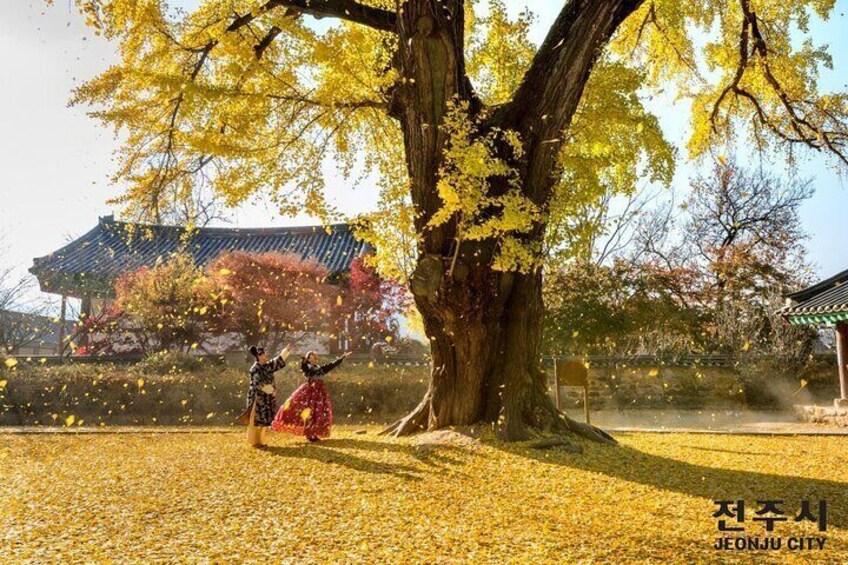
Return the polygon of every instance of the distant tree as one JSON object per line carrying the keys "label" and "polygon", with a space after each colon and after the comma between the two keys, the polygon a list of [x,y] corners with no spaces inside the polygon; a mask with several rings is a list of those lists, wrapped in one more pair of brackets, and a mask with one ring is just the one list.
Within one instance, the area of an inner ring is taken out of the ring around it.
{"label": "distant tree", "polygon": [[28,343],[35,342],[55,329],[44,316],[47,310],[45,300],[33,300],[31,296],[36,289],[34,278],[28,274],[21,275],[15,266],[5,265],[4,257],[6,249],[0,240],[0,353],[14,353],[22,346]]}
{"label": "distant tree", "polygon": [[649,208],[652,193],[634,193],[614,215],[606,200],[588,208],[584,222],[597,222],[596,229],[574,231],[590,235],[585,239],[572,242],[579,250],[580,260],[552,267],[545,280],[546,318],[546,346],[550,351],[614,353],[656,353],[670,348],[738,352],[756,342],[761,353],[781,345],[775,355],[787,356],[789,344],[796,343],[802,353],[810,347],[809,332],[790,332],[776,324],[770,309],[778,309],[774,297],[801,284],[808,270],[804,260],[804,234],[800,226],[799,206],[812,194],[811,183],[777,177],[763,168],[743,168],[734,159],[716,158],[710,171],[694,179],[685,205],[673,211],[673,201]]}
{"label": "distant tree", "polygon": [[148,341],[146,333],[133,327],[132,317],[126,315],[117,308],[114,302],[95,315],[84,316],[75,323],[69,336],[69,343],[79,344],[73,351],[74,356],[115,356],[147,353],[151,346]]}
{"label": "distant tree", "polygon": [[192,257],[184,254],[175,254],[166,261],[151,268],[143,268],[135,272],[125,274],[118,279],[115,286],[116,296],[114,304],[116,311],[122,313],[134,331],[141,333],[145,341],[166,350],[176,349],[186,351],[202,341],[207,331],[208,312],[214,305],[214,296],[202,271],[195,265]]}
{"label": "distant tree", "polygon": [[678,296],[687,292],[692,282],[691,273],[682,270],[672,272],[652,263],[639,263],[618,259],[606,264],[600,265],[593,262],[573,262],[557,269],[550,269],[545,280],[545,298],[546,308],[544,349],[547,353],[556,355],[595,354],[613,355],[679,353],[699,348],[698,338],[702,314],[682,302]]}
{"label": "distant tree", "polygon": [[812,182],[793,179],[782,179],[762,168],[743,168],[734,159],[717,159],[709,172],[695,179],[688,203],[688,221],[684,226],[684,236],[691,249],[692,261],[703,269],[706,297],[716,308],[728,297],[760,301],[770,294],[796,286],[809,269],[803,260],[805,235],[801,227],[800,207],[813,193]]}
{"label": "distant tree", "polygon": [[343,333],[349,335],[353,347],[358,350],[380,341],[393,341],[399,338],[399,316],[409,309],[411,298],[405,286],[394,280],[381,278],[374,267],[363,257],[357,257],[352,262],[350,272],[340,284],[343,290],[338,299],[334,309],[336,333]]}
{"label": "distant tree", "polygon": [[331,328],[331,307],[341,290],[327,280],[328,271],[314,260],[303,260],[296,255],[275,253],[253,254],[242,252],[229,252],[221,255],[207,266],[206,271],[213,294],[209,298],[212,305],[210,312],[210,327],[214,333],[220,334],[232,332],[238,335],[244,346],[260,343],[274,349],[288,341],[297,342],[308,332],[322,331],[329,332]]}

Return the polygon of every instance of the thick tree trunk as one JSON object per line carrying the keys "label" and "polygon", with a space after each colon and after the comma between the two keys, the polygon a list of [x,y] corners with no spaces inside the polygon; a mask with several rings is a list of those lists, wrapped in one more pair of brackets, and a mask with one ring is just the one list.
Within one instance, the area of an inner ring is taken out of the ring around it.
{"label": "thick tree trunk", "polygon": [[[540,367],[540,348],[543,313],[540,271],[530,274],[495,272],[491,267],[497,241],[464,242],[458,250],[454,221],[432,226],[429,221],[441,206],[437,182],[447,140],[442,125],[450,101],[467,101],[472,120],[480,117],[481,106],[464,71],[464,9],[462,0],[408,0],[402,4],[397,25],[399,47],[394,64],[403,78],[393,93],[390,112],[399,119],[404,138],[412,199],[416,212],[416,229],[421,235],[419,261],[412,280],[412,290],[431,342],[433,364],[430,388],[418,408],[386,431],[399,434],[458,425],[492,423],[507,440],[527,439],[533,430],[557,432],[572,431],[603,441],[614,441],[606,433],[560,416],[548,395],[545,376]],[[568,0],[512,100],[481,122],[481,129],[497,128],[517,132],[520,136],[525,154],[513,164],[523,183],[522,193],[543,211],[547,209],[555,181],[556,159],[596,57],[620,22],[643,0]],[[545,228],[541,223],[525,236],[528,244],[542,242]],[[491,194],[501,194],[508,188],[502,179],[492,179]],[[513,152],[504,145],[498,155],[507,160]],[[459,261],[451,267],[454,255]]]}
{"label": "thick tree trunk", "polygon": [[388,433],[401,435],[451,426],[486,424],[493,426],[502,438],[510,441],[528,439],[533,432],[561,433],[570,431],[604,442],[613,442],[612,438],[601,430],[575,422],[558,413],[549,395],[546,376],[540,365],[542,317],[541,273],[527,274],[496,272],[483,265],[470,265],[461,260],[452,276],[447,274],[449,259],[426,255],[420,262],[413,279],[413,290],[430,341],[433,361],[430,387],[423,400],[414,411],[388,429]]}

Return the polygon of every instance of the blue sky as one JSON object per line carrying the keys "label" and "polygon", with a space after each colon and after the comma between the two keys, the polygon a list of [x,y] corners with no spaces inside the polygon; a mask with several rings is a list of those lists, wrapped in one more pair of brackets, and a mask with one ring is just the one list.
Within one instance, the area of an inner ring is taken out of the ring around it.
{"label": "blue sky", "polygon": [[[16,265],[23,271],[30,266],[33,257],[44,255],[62,246],[69,237],[80,235],[95,225],[98,216],[115,211],[105,202],[120,191],[109,183],[113,152],[118,143],[112,132],[85,116],[84,108],[67,108],[71,88],[106,68],[115,58],[114,47],[86,29],[69,0],[57,0],[51,9],[41,0],[9,2],[0,21],[0,163],[0,236],[5,250],[0,257],[0,263]],[[807,244],[811,261],[819,274],[828,275],[848,267],[848,251],[843,233],[848,213],[848,188],[828,160],[815,154],[799,163],[798,175],[815,179],[816,193],[802,208],[803,225],[810,237]],[[848,90],[848,0],[838,0],[832,19],[826,23],[814,20],[811,31],[818,42],[829,44],[836,71],[824,71],[821,84],[825,90]],[[676,189],[684,192],[694,168],[685,158],[685,144],[688,127],[688,109],[665,98],[651,104],[670,140],[680,148],[682,158],[673,183]],[[353,191],[343,179],[336,179],[331,195],[341,210],[353,214],[373,208],[377,199],[376,190],[367,183]],[[233,213],[235,225],[254,226],[307,223],[309,218],[282,218],[261,204],[251,204]],[[538,16],[533,28],[533,40],[540,42],[563,2],[550,0],[520,1],[506,0],[510,9],[516,12],[528,4]]]}

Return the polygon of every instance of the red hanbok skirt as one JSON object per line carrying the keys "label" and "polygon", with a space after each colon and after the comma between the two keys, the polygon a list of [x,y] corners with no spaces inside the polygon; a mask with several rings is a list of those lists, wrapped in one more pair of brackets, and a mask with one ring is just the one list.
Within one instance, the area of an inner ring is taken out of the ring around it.
{"label": "red hanbok skirt", "polygon": [[333,418],[330,398],[323,380],[315,379],[303,384],[295,390],[278,411],[271,425],[272,430],[285,432],[308,437],[329,437]]}

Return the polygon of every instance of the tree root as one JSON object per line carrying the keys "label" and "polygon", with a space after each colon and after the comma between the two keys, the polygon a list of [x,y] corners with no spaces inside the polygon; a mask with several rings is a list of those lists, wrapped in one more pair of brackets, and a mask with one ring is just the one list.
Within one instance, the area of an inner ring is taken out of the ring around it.
{"label": "tree root", "polygon": [[618,443],[610,434],[598,427],[571,419],[563,413],[562,418],[569,431],[580,436],[599,443],[607,445],[617,445]]}
{"label": "tree root", "polygon": [[427,430],[429,421],[430,403],[429,392],[417,407],[406,416],[400,419],[381,431],[380,430],[379,435],[389,435],[395,437],[409,436]]}
{"label": "tree root", "polygon": [[[549,433],[558,434],[554,437],[537,441],[541,449],[546,449],[552,447],[565,447],[568,451],[577,452],[581,450],[580,446],[566,439],[563,435],[572,434],[605,445],[617,445],[618,443],[610,434],[595,426],[574,420],[559,412],[551,405],[549,410],[545,410],[543,422],[536,421],[536,425],[528,424],[519,419],[511,418],[500,431],[501,437],[506,441],[526,441],[534,435],[532,431],[537,430]],[[430,429],[430,397],[429,392],[417,407],[410,413],[379,432],[379,435],[398,437],[413,435]]]}

